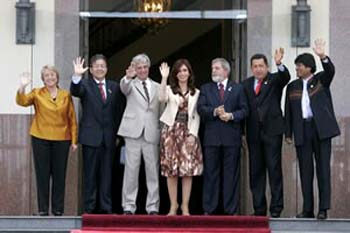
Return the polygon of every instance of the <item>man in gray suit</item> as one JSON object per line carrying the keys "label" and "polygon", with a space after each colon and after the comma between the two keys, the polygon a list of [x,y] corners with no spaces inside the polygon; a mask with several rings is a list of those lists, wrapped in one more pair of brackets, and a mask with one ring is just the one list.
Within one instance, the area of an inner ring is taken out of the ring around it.
{"label": "man in gray suit", "polygon": [[127,104],[118,133],[125,138],[126,148],[126,156],[122,195],[122,205],[124,210],[124,214],[134,214],[136,210],[136,201],[138,190],[139,173],[142,155],[145,163],[146,183],[148,192],[146,203],[146,211],[150,214],[158,214],[159,208],[159,146],[160,132],[159,127],[160,105],[158,94],[159,84],[149,78],[150,58],[145,54],[139,54],[132,59],[132,61],[120,83],[121,92],[126,96]]}

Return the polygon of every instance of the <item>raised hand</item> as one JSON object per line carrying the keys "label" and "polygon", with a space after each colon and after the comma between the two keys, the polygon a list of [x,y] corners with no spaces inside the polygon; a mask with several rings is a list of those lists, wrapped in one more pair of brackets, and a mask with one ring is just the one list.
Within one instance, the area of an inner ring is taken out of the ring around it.
{"label": "raised hand", "polygon": [[77,57],[74,61],[73,59],[74,73],[77,76],[82,76],[89,68],[90,67],[85,67],[84,69],[84,64],[85,60],[83,58],[79,57]]}
{"label": "raised hand", "polygon": [[31,77],[31,73],[29,72],[24,72],[20,74],[20,86],[21,88],[25,88],[27,86],[32,82]]}
{"label": "raised hand", "polygon": [[275,50],[274,58],[275,62],[276,65],[280,65],[282,62],[282,61],[284,54],[284,49],[281,47]]}
{"label": "raised hand", "polygon": [[316,39],[315,42],[313,49],[314,53],[322,59],[324,59],[326,57],[325,50],[325,46],[326,42],[322,39]]}
{"label": "raised hand", "polygon": [[127,79],[131,79],[135,77],[136,75],[135,64],[131,62],[127,70],[126,71],[126,75]]}
{"label": "raised hand", "polygon": [[167,79],[169,75],[169,67],[167,63],[165,62],[163,62],[159,68],[161,75],[163,79]]}

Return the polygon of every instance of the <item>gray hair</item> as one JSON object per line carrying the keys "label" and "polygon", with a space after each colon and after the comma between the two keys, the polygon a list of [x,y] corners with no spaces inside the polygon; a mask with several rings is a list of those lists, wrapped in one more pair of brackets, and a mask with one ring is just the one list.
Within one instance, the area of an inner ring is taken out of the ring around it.
{"label": "gray hair", "polygon": [[229,62],[225,59],[223,58],[216,58],[212,60],[212,65],[215,63],[220,63],[223,68],[230,73],[230,69],[231,70]]}
{"label": "gray hair", "polygon": [[149,57],[144,53],[140,54],[139,54],[132,58],[132,63],[138,64],[142,63],[147,65],[149,67],[151,66],[151,62]]}

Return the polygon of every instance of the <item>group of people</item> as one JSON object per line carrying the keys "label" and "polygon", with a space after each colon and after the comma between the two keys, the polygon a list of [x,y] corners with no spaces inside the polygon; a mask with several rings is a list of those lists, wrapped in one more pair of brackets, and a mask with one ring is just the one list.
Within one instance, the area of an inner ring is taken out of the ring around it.
{"label": "group of people", "polygon": [[[45,87],[34,89],[25,95],[25,88],[30,82],[30,74],[23,74],[16,99],[17,103],[22,106],[34,105],[35,113],[30,131],[32,143],[37,185],[39,215],[49,215],[50,178],[52,181],[52,205],[51,210],[54,215],[62,215],[64,211],[64,191],[67,160],[69,149],[76,150],[78,141],[82,146],[83,162],[83,187],[84,213],[112,213],[111,189],[112,185],[112,158],[116,151],[116,144],[122,137],[125,142],[125,166],[122,191],[122,206],[125,215],[135,215],[141,159],[144,159],[147,189],[146,210],[148,214],[159,214],[159,173],[166,178],[170,202],[169,215],[176,215],[179,209],[183,215],[190,215],[189,204],[193,176],[203,175],[203,210],[205,215],[215,215],[219,202],[219,195],[222,191],[223,209],[225,214],[233,215],[238,213],[241,146],[244,139],[248,143],[250,186],[253,198],[254,215],[263,216],[267,214],[266,185],[267,173],[271,189],[270,216],[279,217],[283,208],[283,180],[281,162],[281,153],[284,133],[287,144],[294,142],[299,163],[302,192],[304,200],[303,209],[298,218],[314,218],[313,193],[314,157],[319,189],[319,210],[317,218],[325,220],[330,204],[330,170],[331,138],[340,134],[333,109],[330,85],[336,71],[330,59],[325,53],[325,41],[316,39],[314,51],[321,61],[324,71],[316,73],[316,64],[312,53],[303,53],[294,60],[298,79],[291,82],[288,68],[282,63],[284,51],[281,47],[275,51],[274,59],[278,72],[270,73],[267,56],[260,54],[253,55],[250,61],[252,76],[239,83],[230,80],[230,63],[223,58],[212,59],[212,82],[205,84],[198,90],[195,86],[194,74],[190,62],[185,59],[176,60],[171,69],[165,61],[159,68],[162,79],[160,84],[149,78],[150,58],[145,54],[139,54],[133,57],[120,83],[106,79],[107,61],[103,55],[96,55],[91,58],[89,67],[84,66],[85,61],[79,57],[73,61],[74,69],[69,93],[58,86],[59,75],[55,67],[44,66],[41,75]],[[71,95],[79,98],[82,106],[82,114],[78,129]],[[282,90],[287,86],[284,116],[281,107]],[[177,199],[179,177],[182,185],[182,202],[180,207]],[[88,69],[92,77],[83,78]],[[199,137],[199,127],[203,127],[203,136]]]}

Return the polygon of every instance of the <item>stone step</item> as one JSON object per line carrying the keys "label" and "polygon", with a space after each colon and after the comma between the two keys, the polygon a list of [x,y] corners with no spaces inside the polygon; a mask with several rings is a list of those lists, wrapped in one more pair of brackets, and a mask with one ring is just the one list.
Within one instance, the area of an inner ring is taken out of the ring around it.
{"label": "stone step", "polygon": [[81,217],[73,216],[52,217],[50,216],[45,217],[33,216],[0,216],[0,232],[2,233],[6,232],[17,233],[23,232],[27,233],[31,232],[50,233],[69,233],[71,229],[81,229]]}
{"label": "stone step", "polygon": [[285,218],[278,219],[270,219],[269,223],[272,233],[320,233],[318,232],[325,233],[341,233],[350,232],[350,219],[331,219],[323,220],[307,219]]}
{"label": "stone step", "polygon": [[[29,233],[33,232],[46,233],[69,233],[73,229],[81,229],[81,216],[48,217],[28,216],[0,216],[0,233]],[[341,233],[350,232],[350,219],[330,219],[319,221],[321,220],[307,219],[281,218],[279,219],[270,219],[270,223],[271,233]]]}

